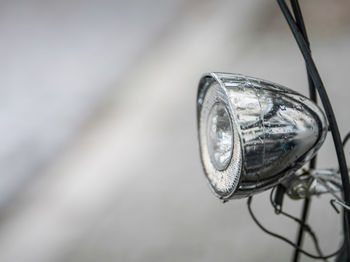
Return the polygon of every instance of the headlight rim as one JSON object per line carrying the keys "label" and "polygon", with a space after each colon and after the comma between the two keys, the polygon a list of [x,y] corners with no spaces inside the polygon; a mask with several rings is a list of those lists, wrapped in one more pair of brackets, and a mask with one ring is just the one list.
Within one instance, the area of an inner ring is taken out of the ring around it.
{"label": "headlight rim", "polygon": [[[243,169],[243,161],[242,144],[239,127],[237,124],[233,106],[226,90],[225,86],[218,76],[214,73],[207,73],[202,76],[199,85],[197,97],[197,123],[200,154],[202,165],[207,181],[212,192],[219,198],[225,200],[230,199],[237,189],[239,185]],[[232,128],[233,130],[233,143],[230,161],[226,168],[223,170],[216,170],[212,163],[208,152],[206,143],[207,139],[205,134],[207,127],[207,120],[209,112],[215,103],[223,103],[228,110]],[[218,175],[225,176],[232,176],[233,178],[230,187],[225,191],[218,190],[218,189],[213,183],[213,177]],[[203,113],[202,110],[207,107],[205,104],[208,99],[206,100],[207,93],[210,89],[216,87],[219,91],[217,96],[214,96],[214,101],[209,102],[210,106]],[[200,136],[205,136],[204,144]]]}

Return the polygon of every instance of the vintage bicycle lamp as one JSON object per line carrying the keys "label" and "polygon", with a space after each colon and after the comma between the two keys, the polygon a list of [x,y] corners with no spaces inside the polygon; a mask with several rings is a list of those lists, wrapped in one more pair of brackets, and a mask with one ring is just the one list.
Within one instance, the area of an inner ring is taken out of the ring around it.
{"label": "vintage bicycle lamp", "polygon": [[323,111],[308,98],[292,90],[275,83],[260,79],[236,74],[222,73],[209,73],[202,77],[199,84],[197,99],[197,115],[198,133],[201,159],[205,175],[213,192],[218,197],[223,200],[246,197],[268,189],[285,180],[311,158],[321,146],[325,139],[327,131],[327,123]]}

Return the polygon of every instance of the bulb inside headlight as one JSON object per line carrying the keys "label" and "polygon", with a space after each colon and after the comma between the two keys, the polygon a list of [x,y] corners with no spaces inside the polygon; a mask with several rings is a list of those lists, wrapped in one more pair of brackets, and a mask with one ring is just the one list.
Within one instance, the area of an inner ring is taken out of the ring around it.
{"label": "bulb inside headlight", "polygon": [[208,149],[211,160],[214,166],[218,170],[224,170],[227,166],[232,156],[233,136],[232,122],[229,115],[228,109],[224,103],[215,103],[210,110],[208,117],[207,136]]}
{"label": "bulb inside headlight", "polygon": [[198,129],[201,159],[206,177],[214,193],[221,199],[239,198],[248,196],[267,189],[281,182],[312,157],[322,144],[326,135],[327,126],[324,114],[313,102],[300,94],[277,84],[260,79],[240,75],[221,73],[212,73],[204,76],[200,81],[197,100],[197,109]]}

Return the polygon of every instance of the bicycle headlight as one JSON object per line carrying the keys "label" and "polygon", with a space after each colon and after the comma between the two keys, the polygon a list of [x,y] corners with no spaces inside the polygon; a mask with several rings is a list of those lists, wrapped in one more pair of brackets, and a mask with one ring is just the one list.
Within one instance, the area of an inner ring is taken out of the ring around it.
{"label": "bicycle headlight", "polygon": [[298,93],[274,83],[260,79],[235,74],[219,73],[212,73],[203,76],[199,84],[197,100],[197,120],[201,159],[206,177],[214,193],[221,199],[239,198],[248,196],[267,189],[281,182],[312,157],[322,144],[326,136],[327,126],[324,114],[312,101]]}

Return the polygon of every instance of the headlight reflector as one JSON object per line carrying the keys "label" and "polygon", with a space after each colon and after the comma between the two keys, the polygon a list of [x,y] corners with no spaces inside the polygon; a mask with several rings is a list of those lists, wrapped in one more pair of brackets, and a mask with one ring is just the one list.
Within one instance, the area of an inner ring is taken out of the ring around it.
{"label": "headlight reflector", "polygon": [[210,110],[208,118],[207,136],[207,140],[209,153],[212,163],[216,169],[222,171],[226,168],[230,160],[232,155],[233,137],[233,132],[232,125],[228,110],[224,103],[215,103]]}

